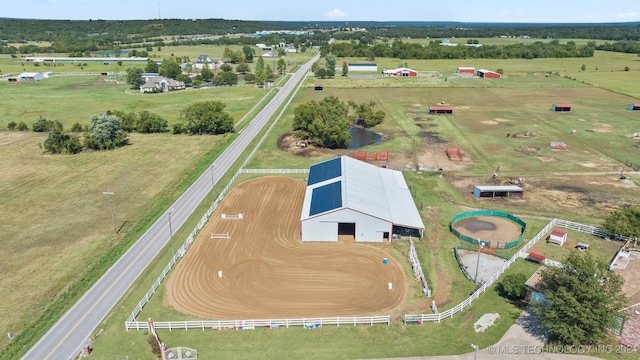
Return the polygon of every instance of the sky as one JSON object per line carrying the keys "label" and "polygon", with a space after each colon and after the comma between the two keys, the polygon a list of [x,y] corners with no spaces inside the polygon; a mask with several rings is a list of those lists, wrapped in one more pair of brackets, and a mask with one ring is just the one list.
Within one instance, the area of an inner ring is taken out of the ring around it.
{"label": "sky", "polygon": [[459,0],[432,1],[426,0],[405,0],[401,2],[370,0],[198,0],[0,0],[0,18],[64,19],[69,20],[121,20],[170,18],[191,19],[219,18],[231,20],[312,21],[431,21],[486,22],[508,23],[515,22],[538,23],[591,23],[640,21],[640,0],[585,0],[581,1],[555,0],[485,0],[481,1]]}

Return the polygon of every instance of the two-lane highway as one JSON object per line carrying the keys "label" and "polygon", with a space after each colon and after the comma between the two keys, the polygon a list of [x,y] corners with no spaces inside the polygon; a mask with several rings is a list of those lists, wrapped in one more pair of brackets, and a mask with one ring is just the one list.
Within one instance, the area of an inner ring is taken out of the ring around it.
{"label": "two-lane highway", "polygon": [[319,55],[316,55],[299,69],[255,118],[241,132],[234,142],[216,159],[215,164],[204,172],[178,199],[132,246],[25,355],[23,359],[43,360],[48,359],[68,359],[76,357],[94,330],[155,257],[169,242],[171,233],[179,229],[203,199],[208,195],[219,178],[227,172],[288,97],[299,84]]}

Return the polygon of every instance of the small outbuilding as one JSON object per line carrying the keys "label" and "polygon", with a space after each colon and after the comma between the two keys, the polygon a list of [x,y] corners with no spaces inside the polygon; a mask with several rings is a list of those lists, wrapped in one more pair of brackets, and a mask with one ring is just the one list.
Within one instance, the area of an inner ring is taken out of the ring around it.
{"label": "small outbuilding", "polygon": [[45,77],[43,73],[39,72],[25,72],[21,74],[17,77],[22,81],[36,81],[43,80]]}
{"label": "small outbuilding", "polygon": [[321,84],[315,84],[314,86],[314,90],[319,91],[323,90],[323,85]]}
{"label": "small outbuilding", "polygon": [[456,71],[457,74],[460,75],[470,76],[474,76],[476,72],[474,67],[458,67]]}
{"label": "small outbuilding", "polygon": [[571,111],[572,105],[570,104],[552,104],[552,111],[559,112],[567,112]]}
{"label": "small outbuilding", "polygon": [[348,63],[348,71],[351,72],[376,72],[378,71],[377,64],[375,63]]}
{"label": "small outbuilding", "polygon": [[551,142],[550,145],[551,148],[555,150],[567,150],[567,146],[566,143],[562,142]]}
{"label": "small outbuilding", "polygon": [[547,240],[547,243],[550,244],[558,246],[563,246],[566,241],[567,237],[567,233],[559,230],[553,230],[550,234]]}
{"label": "small outbuilding", "polygon": [[534,253],[532,252],[527,255],[526,260],[527,260],[538,263],[543,263],[546,258],[546,257],[540,254]]}
{"label": "small outbuilding", "polygon": [[500,73],[484,69],[481,69],[477,71],[477,76],[481,78],[501,78],[502,75]]}
{"label": "small outbuilding", "polygon": [[452,114],[453,112],[453,108],[451,107],[430,106],[429,106],[428,111],[429,114]]}
{"label": "small outbuilding", "polygon": [[498,197],[505,198],[522,198],[524,190],[521,187],[513,185],[491,186],[478,186],[480,185],[474,187],[473,193],[476,198],[494,198]]}
{"label": "small outbuilding", "polygon": [[629,104],[628,106],[628,110],[640,110],[640,103],[636,104]]}

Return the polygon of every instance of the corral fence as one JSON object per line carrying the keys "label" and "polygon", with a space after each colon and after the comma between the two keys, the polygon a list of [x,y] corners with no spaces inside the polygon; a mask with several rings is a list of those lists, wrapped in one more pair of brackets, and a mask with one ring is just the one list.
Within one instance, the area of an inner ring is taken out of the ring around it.
{"label": "corral fence", "polygon": [[420,279],[422,283],[422,290],[424,295],[431,298],[431,291],[428,285],[426,277],[424,274],[423,270],[416,252],[414,244],[411,238],[409,238],[409,243],[410,245],[408,253],[408,259],[410,262],[416,279]]}
{"label": "corral fence", "polygon": [[[415,323],[420,323],[427,321],[439,323],[442,319],[450,318],[467,307],[493,284],[519,257],[525,258],[531,248],[553,228],[557,226],[585,233],[604,238],[610,238],[611,236],[599,228],[592,226],[554,218],[536,235],[528,242],[515,254],[489,279],[466,299],[455,307],[439,313],[433,314],[425,314],[405,315],[404,324]],[[627,237],[615,235],[615,240],[625,241],[629,239]]]}
{"label": "corral fence", "polygon": [[242,168],[241,173],[246,174],[307,174],[309,173],[309,169],[246,169]]}
{"label": "corral fence", "polygon": [[[508,249],[517,246],[523,238],[526,230],[526,223],[520,219],[508,213],[499,211],[485,210],[478,210],[455,215],[450,222],[450,231],[459,238],[472,244],[476,244],[480,242],[482,246],[486,246],[494,248],[504,248]],[[491,242],[485,240],[472,238],[462,234],[454,228],[454,224],[458,221],[468,217],[475,217],[478,216],[492,216],[505,218],[521,226],[521,233],[517,240],[509,242],[498,241],[498,242],[491,241]]]}
{"label": "corral fence", "polygon": [[[308,329],[317,328],[324,326],[339,326],[343,325],[352,326],[364,325],[385,324],[390,325],[390,315],[383,316],[345,317],[331,317],[309,318],[287,319],[233,320],[208,320],[186,321],[154,321],[154,325],[155,329],[171,330],[184,330],[195,329],[204,331],[207,330],[246,330],[260,328],[268,328],[273,329],[283,327],[285,328],[301,326]],[[148,328],[147,321],[126,322],[127,330],[143,330]]]}

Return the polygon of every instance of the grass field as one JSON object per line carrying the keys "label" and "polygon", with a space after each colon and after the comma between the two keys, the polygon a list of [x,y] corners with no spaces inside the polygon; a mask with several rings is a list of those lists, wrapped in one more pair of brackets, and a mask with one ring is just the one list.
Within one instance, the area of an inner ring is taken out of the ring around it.
{"label": "grass field", "polygon": [[[359,102],[374,101],[388,116],[377,130],[386,135],[385,141],[366,150],[387,149],[408,159],[425,156],[439,145],[437,139],[462,147],[471,162],[441,177],[427,174],[406,173],[428,226],[424,239],[418,245],[418,253],[439,306],[444,310],[464,299],[474,287],[463,278],[450,252],[457,239],[446,229],[451,217],[469,207],[497,209],[512,212],[532,223],[530,237],[547,223],[532,218],[547,215],[598,223],[610,208],[566,205],[530,198],[529,203],[476,202],[458,188],[456,181],[487,181],[498,164],[504,176],[525,174],[532,187],[550,186],[544,183],[562,183],[557,192],[572,192],[582,183],[603,182],[600,172],[611,172],[629,158],[640,163],[640,152],[628,135],[640,130],[639,116],[626,110],[626,104],[639,101],[640,64],[634,55],[597,52],[593,59],[569,59],[457,61],[410,61],[408,65],[421,71],[435,70],[444,73],[447,80],[399,79],[381,78],[361,80],[343,77],[322,80],[326,90],[315,93],[310,87],[319,80],[310,77],[249,165],[253,168],[302,168],[337,155],[330,151],[319,151],[305,158],[278,149],[278,138],[291,129],[294,107],[330,95]],[[113,191],[116,215],[125,232],[160,202],[168,206],[180,180],[215,149],[220,138],[131,134],[131,145],[122,149],[69,156],[44,156],[38,146],[46,138],[42,133],[4,131],[0,133],[0,181],[11,196],[0,203],[0,227],[8,231],[0,244],[8,253],[0,263],[0,292],[4,300],[0,306],[0,330],[13,333],[30,322],[75,279],[81,270],[119,241],[112,234],[108,202],[102,191]],[[469,351],[469,339],[484,347],[497,341],[520,311],[491,291],[458,317],[444,323],[410,327],[395,324],[390,327],[299,329],[246,332],[175,332],[161,334],[167,343],[188,346],[225,358],[256,357],[296,358],[310,353],[319,358],[343,358],[457,353]],[[86,123],[91,115],[110,109],[158,112],[172,123],[179,120],[179,111],[190,102],[214,97],[228,104],[227,109],[237,122],[265,92],[254,88],[226,88],[149,97],[125,95],[124,88],[92,77],[59,77],[35,83],[15,85],[0,82],[0,96],[10,104],[0,116],[0,130],[10,121],[24,121],[30,125],[39,116],[62,121],[67,128],[75,122]],[[141,278],[96,332],[94,358],[152,359],[143,335],[123,331],[123,321],[169,260],[165,253]],[[583,189],[593,200],[638,202],[638,189],[596,184]],[[456,79],[451,76],[458,66],[504,68],[507,76],[501,80]],[[145,311],[145,315],[160,319],[188,319],[164,307],[161,291]],[[473,331],[473,323],[485,312],[500,312],[502,320],[480,336]],[[454,115],[443,117],[425,116],[426,107],[443,101],[455,107]],[[574,109],[568,114],[552,114],[550,106],[555,103],[573,103]],[[429,311],[414,287],[408,304],[421,311]],[[549,150],[549,141],[565,141],[570,147],[565,153]],[[379,69],[398,67],[398,59],[377,59]],[[506,138],[504,134],[531,131],[536,135],[525,139]],[[175,237],[183,239],[200,217],[199,213]],[[531,274],[535,269],[525,262],[513,269]],[[197,48],[188,53],[216,55],[215,51]],[[181,55],[181,47],[165,47],[161,50]],[[397,248],[392,255],[403,260],[405,249]],[[536,152],[522,152],[523,148],[536,148]],[[5,64],[0,59],[0,69],[5,72]],[[579,71],[584,62],[588,71]]]}

